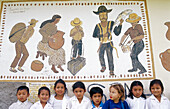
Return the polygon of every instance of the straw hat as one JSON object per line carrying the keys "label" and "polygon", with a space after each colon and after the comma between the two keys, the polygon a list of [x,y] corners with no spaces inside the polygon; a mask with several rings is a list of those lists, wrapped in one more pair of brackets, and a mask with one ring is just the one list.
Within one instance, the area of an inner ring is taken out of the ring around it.
{"label": "straw hat", "polygon": [[112,9],[106,10],[108,9],[104,6],[100,6],[98,9],[98,11],[94,12],[96,11],[92,11],[96,14],[99,15],[99,13],[106,12],[108,13],[112,11]]}
{"label": "straw hat", "polygon": [[142,18],[135,13],[133,13],[128,16],[130,17],[125,20],[130,23],[134,23],[140,21],[141,19]]}
{"label": "straw hat", "polygon": [[38,21],[39,20],[31,19],[30,23],[29,21],[28,23],[32,25],[37,23]]}
{"label": "straw hat", "polygon": [[75,19],[71,21],[71,25],[73,26],[77,26],[82,24],[82,20],[81,22],[79,18],[75,18]]}

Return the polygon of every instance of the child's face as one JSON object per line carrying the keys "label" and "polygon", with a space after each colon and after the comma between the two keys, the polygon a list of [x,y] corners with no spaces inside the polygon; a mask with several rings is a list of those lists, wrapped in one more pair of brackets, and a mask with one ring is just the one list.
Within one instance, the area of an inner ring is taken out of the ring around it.
{"label": "child's face", "polygon": [[110,99],[114,101],[116,103],[118,103],[121,96],[118,92],[118,90],[117,90],[113,87],[111,87],[110,90]]}
{"label": "child's face", "polygon": [[78,88],[74,89],[74,92],[73,92],[77,98],[78,99],[82,99],[85,92],[86,91],[82,88]]}
{"label": "child's face", "polygon": [[94,103],[95,106],[99,106],[101,102],[102,98],[102,95],[99,93],[95,93],[97,94],[93,94],[92,98],[91,98]]}
{"label": "child's face", "polygon": [[156,97],[157,97],[161,96],[162,92],[161,86],[158,84],[154,84],[151,88],[151,93]]}
{"label": "child's face", "polygon": [[49,97],[50,97],[49,92],[48,90],[41,90],[40,95],[38,95],[39,98],[41,103],[46,103],[48,101]]}
{"label": "child's face", "polygon": [[24,90],[18,90],[17,95],[16,95],[18,100],[22,102],[24,102],[28,99],[26,98],[29,97],[29,94],[26,89],[22,89]]}
{"label": "child's face", "polygon": [[57,84],[54,90],[55,90],[56,94],[62,96],[60,95],[64,95],[65,91],[65,88],[63,84],[61,83],[57,83]]}
{"label": "child's face", "polygon": [[143,91],[143,88],[141,86],[137,85],[138,86],[133,86],[132,91],[133,95],[138,98],[142,95]]}

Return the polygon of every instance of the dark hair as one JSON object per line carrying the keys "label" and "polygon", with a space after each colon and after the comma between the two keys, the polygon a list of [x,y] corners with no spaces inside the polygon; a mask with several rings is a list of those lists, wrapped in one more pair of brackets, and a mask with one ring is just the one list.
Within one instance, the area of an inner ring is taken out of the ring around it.
{"label": "dark hair", "polygon": [[102,98],[103,96],[103,90],[99,87],[93,87],[92,89],[91,87],[90,94],[91,99],[93,95],[97,93],[101,94]]}
{"label": "dark hair", "polygon": [[65,89],[65,94],[67,91],[66,83],[61,79],[59,79],[55,82],[54,86],[54,90],[59,82],[60,83],[63,84]]}
{"label": "dark hair", "polygon": [[56,18],[61,18],[61,16],[59,15],[53,15],[52,19],[44,21],[41,25],[40,28],[42,28],[45,24],[54,22]]}
{"label": "dark hair", "polygon": [[38,90],[38,94],[39,96],[42,90],[47,90],[49,93],[49,97],[51,94],[50,93],[50,89],[48,87],[44,86],[42,87]]}
{"label": "dark hair", "polygon": [[17,88],[17,94],[19,90],[26,90],[29,95],[29,88],[26,86],[21,86]]}
{"label": "dark hair", "polygon": [[84,83],[80,81],[77,81],[77,82],[73,84],[72,89],[73,87],[73,92],[76,88],[80,88],[84,89],[84,92],[86,90],[85,87]]}
{"label": "dark hair", "polygon": [[[139,81],[134,81],[131,83],[130,90],[128,96],[129,97],[133,99],[133,95],[132,90],[134,86],[141,86],[143,90],[143,84]],[[144,93],[142,92],[141,98],[142,97],[146,99],[146,97]]]}
{"label": "dark hair", "polygon": [[149,88],[151,92],[151,87],[155,84],[159,84],[162,90],[162,94],[164,90],[163,83],[160,81],[162,80],[156,79],[152,80],[150,83],[150,87]]}

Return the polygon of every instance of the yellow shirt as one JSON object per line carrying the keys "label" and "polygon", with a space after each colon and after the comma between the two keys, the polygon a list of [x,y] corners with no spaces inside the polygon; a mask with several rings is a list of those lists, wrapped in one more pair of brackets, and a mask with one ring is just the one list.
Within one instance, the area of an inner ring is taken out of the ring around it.
{"label": "yellow shirt", "polygon": [[70,34],[77,33],[73,36],[72,36],[74,40],[81,40],[83,36],[82,32],[83,30],[82,26],[81,28],[80,26],[79,29],[78,29],[74,27],[71,31]]}

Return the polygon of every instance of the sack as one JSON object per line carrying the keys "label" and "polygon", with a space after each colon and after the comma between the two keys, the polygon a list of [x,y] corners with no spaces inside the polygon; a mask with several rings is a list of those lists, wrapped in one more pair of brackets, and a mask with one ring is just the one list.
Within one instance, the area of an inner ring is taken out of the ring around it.
{"label": "sack", "polygon": [[73,75],[77,75],[75,74],[80,71],[86,64],[86,59],[82,57],[78,57],[78,58],[72,60],[68,62],[67,67],[67,68]]}
{"label": "sack", "polygon": [[24,34],[24,33],[26,29],[26,25],[23,23],[16,23],[18,24],[14,25],[10,32],[9,38],[10,42],[14,43],[21,39],[23,34]]}

